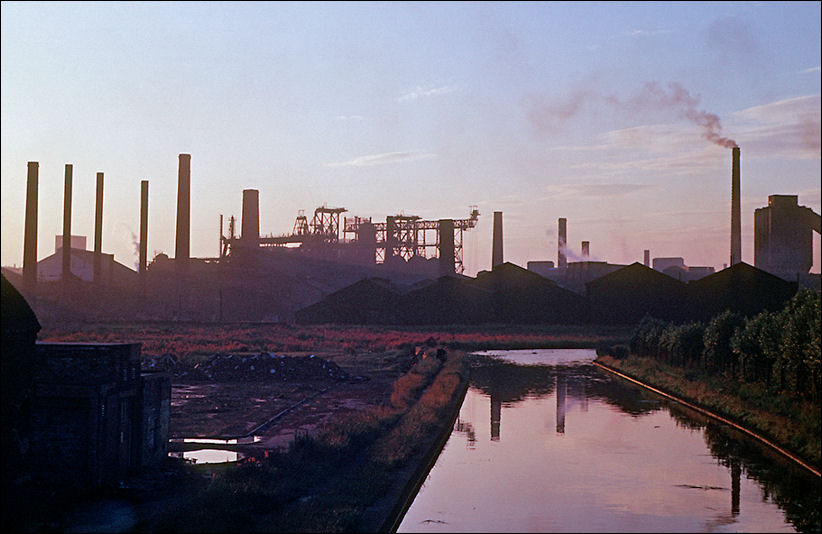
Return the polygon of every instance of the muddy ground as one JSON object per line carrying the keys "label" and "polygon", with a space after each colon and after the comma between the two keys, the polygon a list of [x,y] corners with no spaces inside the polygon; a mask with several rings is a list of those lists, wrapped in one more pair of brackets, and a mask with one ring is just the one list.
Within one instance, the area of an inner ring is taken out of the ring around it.
{"label": "muddy ground", "polygon": [[[217,355],[193,368],[172,368],[172,389],[169,451],[175,452],[204,448],[221,448],[238,451],[247,456],[262,455],[264,450],[286,449],[299,433],[313,434],[328,420],[345,417],[349,413],[389,402],[393,381],[410,365],[414,356],[412,352],[393,351],[377,353],[327,352],[323,353],[243,353]],[[237,439],[238,444],[201,444],[180,442],[184,438]]]}

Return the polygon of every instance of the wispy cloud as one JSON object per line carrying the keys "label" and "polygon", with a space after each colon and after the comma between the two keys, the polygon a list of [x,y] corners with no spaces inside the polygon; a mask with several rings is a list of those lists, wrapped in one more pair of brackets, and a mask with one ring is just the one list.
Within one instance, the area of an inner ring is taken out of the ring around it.
{"label": "wispy cloud", "polygon": [[448,94],[456,91],[458,87],[451,85],[445,85],[441,86],[420,86],[404,91],[402,95],[397,99],[400,102],[438,95]]}
{"label": "wispy cloud", "polygon": [[822,69],[820,66],[815,66],[817,67],[812,67],[803,70],[799,72],[803,74],[815,73],[819,73]]}
{"label": "wispy cloud", "polygon": [[670,33],[670,30],[651,30],[636,29],[632,30],[623,32],[623,34],[632,37],[638,37],[651,36],[665,34]]}
{"label": "wispy cloud", "polygon": [[740,141],[755,154],[761,157],[771,157],[776,156],[800,159],[818,159],[822,151],[822,136],[820,132],[822,125],[822,114],[820,110],[822,98],[819,94],[781,100],[745,109],[734,114],[734,119],[739,122],[738,130]]}
{"label": "wispy cloud", "polygon": [[331,167],[361,167],[406,162],[433,157],[435,155],[431,153],[413,152],[392,152],[372,155],[360,156],[347,161],[328,163],[324,166]]}
{"label": "wispy cloud", "polygon": [[336,116],[336,120],[341,120],[345,121],[350,120],[354,120],[358,121],[363,119],[364,118],[360,115],[340,115]]}
{"label": "wispy cloud", "polygon": [[628,195],[652,187],[650,184],[643,184],[629,183],[623,184],[611,183],[587,184],[569,183],[548,186],[546,189],[552,197],[611,197]]}

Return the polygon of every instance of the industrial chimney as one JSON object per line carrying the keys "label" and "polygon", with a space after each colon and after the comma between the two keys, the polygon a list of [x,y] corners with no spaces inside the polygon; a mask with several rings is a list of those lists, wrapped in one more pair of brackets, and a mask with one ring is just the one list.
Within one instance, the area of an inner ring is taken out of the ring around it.
{"label": "industrial chimney", "polygon": [[650,250],[646,249],[644,251],[644,266],[649,267],[650,267]]}
{"label": "industrial chimney", "polygon": [[241,232],[241,238],[244,247],[255,248],[259,247],[259,191],[255,189],[244,189],[243,194]]}
{"label": "industrial chimney", "polygon": [[731,204],[731,236],[730,267],[741,261],[741,218],[740,199],[741,195],[740,190],[740,149],[737,145],[732,148],[732,181]]}
{"label": "industrial chimney", "polygon": [[581,244],[581,250],[583,258],[586,260],[589,258],[589,241],[582,241]]}
{"label": "industrial chimney", "polygon": [[139,261],[139,271],[140,275],[144,280],[147,267],[147,239],[148,217],[148,196],[149,184],[148,180],[141,180],[141,187],[140,222],[140,238]]}
{"label": "industrial chimney", "polygon": [[175,264],[178,269],[186,269],[190,255],[190,164],[191,158],[190,154],[179,154],[178,175],[177,223],[176,243],[175,252]]}
{"label": "industrial chimney", "polygon": [[103,191],[104,173],[98,172],[96,175],[96,195],[95,218],[94,250],[93,263],[93,280],[97,283],[101,282],[102,240],[102,221]]}
{"label": "industrial chimney", "polygon": [[28,162],[27,167],[27,185],[24,240],[23,273],[24,284],[30,289],[34,288],[37,281],[37,242],[38,210],[38,184],[39,162]]}
{"label": "industrial chimney", "polygon": [[440,276],[450,275],[455,273],[455,255],[454,232],[454,219],[440,219],[438,223],[439,237],[439,272]]}
{"label": "industrial chimney", "polygon": [[71,208],[72,188],[73,168],[73,164],[65,164],[64,198],[63,226],[62,245],[62,262],[61,279],[65,281],[69,279],[71,274],[70,267],[71,243]]}
{"label": "industrial chimney", "polygon": [[502,211],[495,211],[493,214],[493,230],[492,253],[492,269],[498,265],[503,264],[503,236]]}
{"label": "industrial chimney", "polygon": [[566,218],[558,218],[558,259],[557,266],[559,269],[563,269],[567,267],[567,263],[565,251],[567,239],[567,222]]}

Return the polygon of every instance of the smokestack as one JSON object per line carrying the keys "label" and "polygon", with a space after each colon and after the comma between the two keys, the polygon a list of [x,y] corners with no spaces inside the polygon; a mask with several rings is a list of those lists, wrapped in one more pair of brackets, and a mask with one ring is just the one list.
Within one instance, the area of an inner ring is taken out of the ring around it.
{"label": "smokestack", "polygon": [[103,189],[104,173],[98,172],[96,175],[96,197],[95,220],[94,248],[93,265],[93,278],[94,282],[99,283],[102,281],[101,277],[102,241]]}
{"label": "smokestack", "polygon": [[439,232],[439,266],[440,276],[450,275],[455,273],[455,255],[454,232],[454,223],[453,219],[440,219],[438,224]]}
{"label": "smokestack", "polygon": [[589,258],[589,241],[582,241],[581,244],[582,257],[586,259]]}
{"label": "smokestack", "polygon": [[31,290],[35,287],[37,280],[37,241],[38,209],[38,184],[39,162],[28,162],[27,167],[27,185],[24,242],[23,273],[24,284]]}
{"label": "smokestack", "polygon": [[147,238],[148,216],[148,194],[149,184],[148,180],[141,180],[140,223],[139,263],[139,273],[143,279],[145,276],[147,265]]}
{"label": "smokestack", "polygon": [[741,258],[741,227],[740,204],[741,200],[740,187],[740,150],[738,146],[732,147],[732,181],[731,204],[731,240],[730,263],[731,266],[742,261]]}
{"label": "smokestack", "polygon": [[244,246],[250,248],[257,248],[259,245],[259,191],[254,189],[247,189],[243,191],[242,217],[241,226],[241,238]]}
{"label": "smokestack", "polygon": [[495,211],[493,214],[493,231],[492,254],[492,269],[498,265],[503,264],[503,236],[502,211]]}
{"label": "smokestack", "polygon": [[567,222],[566,218],[558,218],[558,258],[557,267],[561,269],[566,268],[567,264],[565,252],[567,239]]}
{"label": "smokestack", "polygon": [[186,269],[190,255],[190,164],[191,158],[190,154],[179,154],[178,175],[177,223],[176,245],[175,252],[175,264],[178,269]]}
{"label": "smokestack", "polygon": [[644,266],[649,267],[650,267],[650,250],[646,249],[644,251]]}
{"label": "smokestack", "polygon": [[70,268],[71,250],[71,209],[72,187],[73,168],[72,164],[65,164],[64,194],[63,230],[62,241],[62,267],[61,276],[62,280],[67,280],[71,274]]}

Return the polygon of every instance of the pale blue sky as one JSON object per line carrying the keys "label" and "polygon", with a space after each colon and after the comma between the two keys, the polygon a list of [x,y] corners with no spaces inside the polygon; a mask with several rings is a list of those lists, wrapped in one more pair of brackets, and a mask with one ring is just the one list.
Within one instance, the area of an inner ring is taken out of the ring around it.
{"label": "pale blue sky", "polygon": [[[141,179],[150,180],[149,257],[157,250],[173,255],[178,153],[192,154],[192,256],[217,255],[219,214],[240,216],[242,189],[260,189],[262,233],[288,234],[300,208],[310,215],[322,203],[377,220],[400,212],[430,219],[467,217],[469,204],[480,206],[478,227],[464,235],[466,275],[490,268],[492,212],[504,211],[505,259],[524,266],[528,260],[556,260],[556,218],[567,217],[570,251],[578,253],[582,239],[591,242],[591,256],[619,264],[641,261],[644,248],[654,257],[683,256],[687,264],[721,267],[728,261],[730,235],[730,150],[707,141],[697,120],[714,113],[722,128],[713,132],[737,141],[742,153],[743,260],[753,264],[753,209],[766,205],[769,194],[798,194],[800,203],[820,213],[820,2],[459,3],[74,3],[2,2],[2,265],[22,264],[26,162],[40,161],[39,259],[54,252],[54,235],[62,233],[63,165],[74,164],[72,233],[93,239],[95,173],[105,172],[103,248],[129,267],[134,265]],[[819,238],[815,235],[815,273],[820,271]]]}

